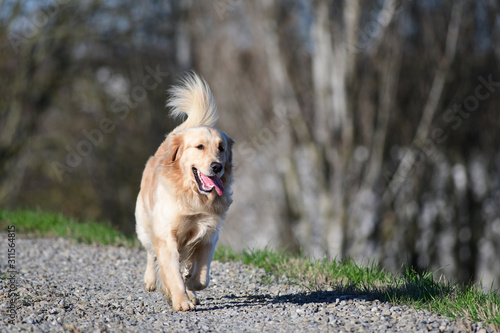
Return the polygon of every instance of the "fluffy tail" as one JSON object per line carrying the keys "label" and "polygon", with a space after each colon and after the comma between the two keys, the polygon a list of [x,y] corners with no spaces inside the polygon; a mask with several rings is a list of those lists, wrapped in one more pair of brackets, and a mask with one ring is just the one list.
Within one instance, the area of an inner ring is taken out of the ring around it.
{"label": "fluffy tail", "polygon": [[197,126],[205,126],[214,127],[218,119],[217,106],[213,95],[207,83],[195,73],[193,71],[184,78],[179,86],[175,86],[170,90],[171,96],[166,106],[172,107],[171,111],[171,115],[175,117],[179,117],[186,114],[187,118],[184,122],[174,129],[174,132]]}

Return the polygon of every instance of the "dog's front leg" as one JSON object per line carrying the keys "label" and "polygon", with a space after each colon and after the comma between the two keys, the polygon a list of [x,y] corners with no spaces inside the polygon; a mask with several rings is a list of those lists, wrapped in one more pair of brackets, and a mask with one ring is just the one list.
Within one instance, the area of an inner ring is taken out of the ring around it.
{"label": "dog's front leg", "polygon": [[179,255],[177,248],[177,243],[172,237],[167,240],[156,238],[155,241],[155,247],[157,254],[157,258],[160,271],[160,275],[167,297],[171,299],[172,304],[174,311],[185,311],[194,310],[195,306],[189,299],[187,296],[183,279],[180,272]]}
{"label": "dog's front leg", "polygon": [[208,287],[210,279],[209,274],[210,266],[213,256],[215,248],[215,242],[208,242],[199,244],[194,253],[192,259],[194,264],[194,268],[192,272],[190,277],[186,281],[186,286],[188,290],[193,292],[193,298],[194,296],[194,292],[197,291],[202,290]]}

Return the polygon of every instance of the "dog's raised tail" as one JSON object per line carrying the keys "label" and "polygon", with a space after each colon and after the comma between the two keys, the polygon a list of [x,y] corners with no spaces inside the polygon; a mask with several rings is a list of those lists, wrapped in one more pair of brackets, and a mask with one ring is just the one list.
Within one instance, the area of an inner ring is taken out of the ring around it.
{"label": "dog's raised tail", "polygon": [[187,118],[184,122],[174,129],[174,132],[197,126],[205,126],[214,127],[218,119],[218,113],[215,99],[206,81],[193,72],[191,72],[183,79],[180,85],[173,87],[170,91],[171,96],[167,104],[171,108],[171,115],[175,117],[179,117],[186,114]]}

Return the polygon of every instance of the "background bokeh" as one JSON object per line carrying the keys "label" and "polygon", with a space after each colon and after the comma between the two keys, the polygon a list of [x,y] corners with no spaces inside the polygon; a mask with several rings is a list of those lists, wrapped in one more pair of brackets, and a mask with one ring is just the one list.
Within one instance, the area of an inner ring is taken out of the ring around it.
{"label": "background bokeh", "polygon": [[0,15],[0,205],[4,208],[39,208],[81,218],[108,221],[128,234],[134,234],[134,208],[144,164],[176,122],[169,117],[165,104],[168,89],[188,70],[195,70],[209,82],[220,109],[219,127],[236,139],[234,199],[220,241],[235,248],[272,246],[316,257],[345,258],[378,262],[385,268],[398,271],[404,263],[419,269],[433,269],[455,281],[481,281],[486,288],[500,286],[500,112],[500,15],[498,2],[489,0],[334,0],[260,0],[256,1],[226,0],[194,1],[70,0],[28,1],[2,0]]}

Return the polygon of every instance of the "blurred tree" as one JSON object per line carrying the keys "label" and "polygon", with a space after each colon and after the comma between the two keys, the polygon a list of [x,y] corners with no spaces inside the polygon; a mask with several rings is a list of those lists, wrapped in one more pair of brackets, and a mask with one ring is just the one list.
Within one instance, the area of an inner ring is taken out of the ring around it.
{"label": "blurred tree", "polygon": [[[488,283],[496,276],[498,263],[493,254],[500,247],[500,233],[487,234],[485,230],[500,229],[499,210],[485,204],[484,198],[498,202],[498,173],[493,171],[500,159],[491,142],[498,142],[493,120],[499,96],[494,94],[498,71],[498,49],[480,39],[498,38],[497,7],[493,3],[465,1],[413,2],[385,0],[375,4],[365,1],[306,2],[289,0],[248,3],[217,1],[219,11],[213,11],[210,25],[200,21],[201,13],[210,13],[209,5],[201,6],[191,17],[195,64],[216,81],[215,92],[223,109],[235,110],[240,119],[237,138],[238,182],[235,190],[240,199],[229,218],[246,221],[227,228],[229,242],[240,232],[256,235],[250,244],[261,246],[277,237],[282,246],[317,256],[375,258],[386,267],[397,270],[404,261],[418,267],[442,268],[443,272],[465,281],[474,276],[489,276]],[[476,107],[475,90],[481,84],[491,87],[490,94]],[[482,183],[481,179],[491,179],[491,187],[484,184],[479,202],[469,190]],[[456,105],[466,105],[482,112],[462,115]],[[478,127],[483,115],[493,123],[483,129]],[[471,158],[482,157],[474,164],[477,174],[470,169]],[[227,122],[228,129],[235,123],[235,117]],[[226,95],[231,90],[239,99]],[[463,12],[475,13],[464,18]],[[480,262],[490,262],[489,268]]]}
{"label": "blurred tree", "polygon": [[[3,206],[11,207],[27,205],[62,211],[79,217],[110,220],[129,233],[134,231],[133,204],[144,163],[170,126],[163,110],[166,97],[165,89],[172,83],[178,68],[174,46],[177,34],[175,21],[177,17],[175,3],[144,2],[133,7],[124,2],[100,1],[95,0],[87,2],[56,1],[47,3],[12,1],[3,2],[1,31],[4,44],[1,51],[4,79],[1,83],[5,98],[1,100],[0,137],[0,166],[2,170],[0,186],[0,200]],[[152,107],[161,112],[150,113]]]}

